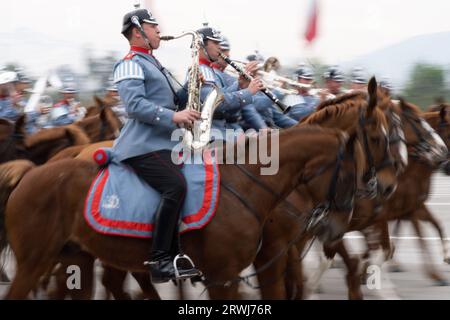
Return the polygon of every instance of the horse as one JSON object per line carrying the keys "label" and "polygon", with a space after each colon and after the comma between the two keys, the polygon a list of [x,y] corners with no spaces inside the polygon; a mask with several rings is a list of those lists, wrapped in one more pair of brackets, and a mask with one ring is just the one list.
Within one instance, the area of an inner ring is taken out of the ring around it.
{"label": "horse", "polygon": [[[107,264],[119,269],[141,272],[147,271],[142,262],[148,259],[151,240],[119,237],[100,234],[91,229],[83,217],[84,201],[91,183],[98,171],[97,166],[85,161],[74,159],[67,159],[35,167],[30,163],[8,163],[0,167],[2,195],[7,207],[2,209],[9,241],[17,261],[17,272],[7,295],[9,299],[24,299],[45,272],[53,267],[55,260],[68,242],[76,243]],[[236,195],[225,188],[220,195],[218,207],[214,217],[205,228],[183,234],[181,238],[186,253],[194,259],[208,281],[209,294],[212,299],[230,299],[236,297],[240,271],[253,261],[259,243],[261,227],[268,218],[271,210],[290,193],[299,182],[299,176],[306,173],[331,177],[330,170],[316,171],[333,163],[344,146],[344,136],[341,131],[309,127],[284,130],[278,134],[279,140],[279,170],[276,175],[268,176],[257,174],[263,164],[220,165],[221,183],[232,187],[245,201],[247,205],[235,200]],[[330,213],[325,229],[321,228],[317,231],[324,241],[342,234],[349,216]],[[323,183],[306,184],[308,190],[319,201],[325,201],[330,179],[320,179]],[[255,189],[254,180],[243,176],[243,169],[258,181],[259,188]],[[44,188],[48,191],[40,197],[32,197],[35,192]],[[256,139],[259,143],[264,137],[260,134]],[[72,192],[62,192],[69,186]],[[32,207],[30,202],[23,200],[33,198]],[[269,150],[276,146],[268,143]],[[336,188],[342,188],[338,180]]]}
{"label": "horse", "polygon": [[[302,124],[317,124],[344,129],[350,135],[358,135],[361,145],[365,145],[365,152],[372,161],[366,160],[366,166],[372,169],[372,172],[376,172],[379,181],[383,179],[383,175],[378,175],[383,172],[392,184],[395,179],[397,168],[395,167],[396,161],[390,159],[386,134],[387,122],[382,112],[377,108],[380,94],[377,90],[376,81],[372,79],[369,86],[369,94],[361,93],[347,94],[319,105],[318,110],[303,121]],[[261,292],[263,299],[283,299],[293,295],[301,297],[302,287],[291,284],[302,281],[301,263],[298,263],[298,255],[294,257],[286,256],[273,263],[271,267],[264,270],[258,278],[260,283]],[[266,225],[264,234],[268,244],[267,248],[263,245],[255,262],[255,268],[261,268],[272,257],[290,242],[295,235],[295,231],[299,227],[286,212],[292,211],[287,205],[281,204],[275,210],[273,222]],[[310,200],[304,190],[298,189],[287,198],[296,209],[304,211],[311,207]],[[381,188],[381,194],[388,196],[396,186]],[[361,112],[367,109],[365,121],[361,121]],[[298,243],[305,243],[309,236],[298,239]],[[299,250],[294,247],[293,252],[302,250],[303,244],[298,244]],[[353,212],[352,220],[358,216]],[[288,260],[293,261],[294,265],[289,265]],[[368,140],[377,143],[369,145]],[[288,276],[288,272],[297,276]],[[280,276],[285,273],[286,277]],[[300,290],[295,294],[296,289]]]}
{"label": "horse", "polygon": [[[349,123],[358,123],[361,110],[367,106],[368,96],[359,94],[351,94],[337,100],[327,103],[327,105],[331,105],[347,103],[343,105],[340,105],[336,112],[339,116],[335,121],[342,125],[348,126]],[[375,130],[373,130],[373,127],[368,125],[361,128],[355,127],[347,128],[349,134],[356,134],[358,130],[361,135],[363,130],[367,130],[372,138],[385,142],[386,138],[383,129],[386,125],[380,112],[378,111],[374,117],[377,125],[374,126]],[[382,164],[389,163],[388,159],[386,159],[389,155],[386,151],[387,145],[382,143],[381,143],[379,149],[378,147],[372,147],[365,153],[372,154],[379,153],[385,156],[380,159],[374,157],[375,161],[374,165],[382,169],[391,170],[389,178],[395,177],[394,169],[388,165],[379,166]],[[255,263],[256,266],[263,265],[267,251],[269,257],[277,254],[269,252],[272,250],[265,250],[265,241],[262,242],[262,247]],[[281,296],[273,293],[264,294],[265,292],[273,289],[264,288],[263,293],[263,297],[272,298]],[[369,110],[366,116],[366,120],[369,122],[374,122],[371,114],[373,111]],[[372,90],[374,90],[373,94],[378,94],[376,91],[376,82],[372,81]],[[308,211],[304,206],[300,205],[301,209],[300,212]],[[375,100],[372,99],[372,103],[371,108],[375,108],[376,104]],[[263,239],[272,238],[265,234],[267,227],[265,227],[265,231]],[[287,243],[285,246],[279,250],[281,251],[287,247]],[[292,230],[297,230],[301,227],[296,227]],[[360,140],[364,140],[364,138],[360,136]],[[260,277],[265,278],[264,273]],[[283,258],[279,258],[281,263]],[[270,269],[266,272],[270,274]],[[290,220],[287,222],[293,224]],[[270,241],[271,244],[276,241]],[[301,190],[302,186],[297,189]],[[347,190],[351,192],[351,188]],[[262,262],[258,259],[259,256]],[[362,148],[355,148],[358,150]],[[268,224],[272,223],[270,220]],[[305,193],[300,191],[300,193]]]}
{"label": "horse", "polygon": [[[386,201],[381,205],[365,201],[357,201],[354,212],[365,211],[370,212],[374,210],[378,211],[377,218],[367,220],[361,219],[351,222],[351,230],[363,232],[369,247],[372,251],[378,249],[378,242],[372,243],[374,229],[383,235],[382,250],[373,256],[377,257],[375,263],[381,267],[382,263],[391,255],[391,251],[387,224],[384,217],[388,214],[396,214],[392,212],[400,212],[404,215],[414,203],[413,199],[418,199],[420,194],[416,194],[417,190],[414,186],[427,183],[422,183],[425,177],[416,175],[417,168],[414,164],[415,162],[426,163],[430,166],[435,166],[443,159],[442,146],[428,130],[421,113],[417,107],[407,103],[401,99],[398,105],[391,106],[389,110],[394,111],[401,119],[405,136],[405,140],[409,149],[409,159],[407,167],[400,173],[398,188],[391,198]],[[349,289],[349,298],[356,299],[362,299],[359,282],[359,274],[362,270],[358,266],[359,260],[351,259],[342,241],[333,246],[324,246],[324,254],[330,259],[320,269],[320,274],[331,266],[331,259],[337,252],[341,255],[348,269],[347,282]],[[396,297],[396,293],[389,289],[393,287],[385,273],[383,277],[383,290],[379,292],[381,296],[388,295],[392,298]],[[315,275],[313,289],[317,286],[321,275]],[[438,128],[436,119],[431,122],[432,126]],[[403,202],[399,202],[399,198],[403,198]],[[431,120],[426,115],[424,119]]]}
{"label": "horse", "polygon": [[[418,237],[419,244],[425,257],[425,270],[428,276],[438,285],[448,285],[448,283],[434,268],[429,262],[431,259],[425,242],[420,224],[421,221],[431,223],[439,234],[441,240],[444,262],[450,265],[450,258],[445,233],[439,222],[428,209],[425,202],[428,198],[430,190],[432,173],[439,167],[440,163],[423,161],[423,159],[417,158],[417,154],[413,154],[411,158],[411,164],[405,174],[400,177],[401,186],[386,208],[383,221],[375,227],[379,235],[379,239],[375,238],[375,245],[380,244],[384,251],[392,251],[387,225],[388,221],[398,220],[396,228],[398,230],[400,221],[410,221],[413,225],[415,231]],[[450,121],[449,106],[445,105],[441,105],[439,111],[422,113],[423,117],[441,138],[445,144],[448,150],[450,150]],[[443,163],[448,163],[448,152],[444,152],[442,159]],[[369,232],[374,230],[370,230],[365,235],[369,240]],[[418,108],[413,105],[408,104],[413,108]]]}
{"label": "horse", "polygon": [[32,161],[37,164],[42,164],[61,150],[67,147],[75,145],[84,145],[89,143],[90,139],[81,129],[74,125],[70,125],[62,127],[43,129],[36,133],[29,136],[25,134],[25,115],[21,115],[15,124],[4,119],[0,119],[0,163],[6,162],[10,160],[21,159],[27,159]]}

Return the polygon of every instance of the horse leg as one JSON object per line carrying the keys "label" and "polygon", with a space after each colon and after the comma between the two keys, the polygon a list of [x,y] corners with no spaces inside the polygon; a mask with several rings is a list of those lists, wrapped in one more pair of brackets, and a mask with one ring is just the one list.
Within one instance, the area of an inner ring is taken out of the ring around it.
{"label": "horse leg", "polygon": [[[394,253],[395,253],[396,248],[398,247],[399,240],[398,238],[396,239],[391,241],[391,245],[392,249],[391,258],[389,264],[389,271],[392,272],[402,272],[404,271],[400,264],[395,257]],[[393,233],[392,233],[394,237],[399,237],[400,233],[401,225],[402,221],[400,220],[396,220],[394,228]]]}
{"label": "horse leg", "polygon": [[[150,278],[149,273],[143,273],[133,272],[132,275],[137,282],[140,287],[142,291],[142,297],[146,299],[156,300],[160,300],[160,297],[157,291],[151,282]],[[180,287],[181,289],[182,291],[182,287]]]}
{"label": "horse leg", "polygon": [[31,291],[36,288],[38,284],[41,277],[53,266],[54,262],[50,257],[41,258],[36,261],[26,261],[19,260],[17,264],[17,270],[11,285],[4,299],[13,300],[21,300],[26,299]]}
{"label": "horse leg", "polygon": [[340,241],[336,244],[335,249],[342,258],[347,268],[347,274],[346,278],[348,289],[348,298],[351,300],[363,300],[363,295],[361,290],[360,279],[360,267],[359,269],[360,261],[358,258],[352,258],[349,254],[345,246],[344,241]]}
{"label": "horse leg", "polygon": [[298,250],[296,246],[292,246],[289,250],[288,255],[287,268],[285,282],[286,294],[288,298],[292,300],[294,299],[298,300],[303,299],[303,267]]}
{"label": "horse leg", "polygon": [[330,247],[327,247],[327,245],[323,244],[323,250],[319,250],[319,265],[314,274],[308,276],[305,286],[305,295],[306,297],[314,293],[317,289],[324,274],[327,270],[331,268],[336,252]]}
{"label": "horse leg", "polygon": [[444,261],[445,263],[450,264],[450,257],[448,253],[449,252],[448,248],[448,244],[446,240],[445,241],[446,236],[444,231],[441,225],[438,221],[427,208],[424,204],[420,211],[420,216],[417,217],[419,220],[428,222],[432,224],[435,228],[439,234],[441,241],[443,253]]}
{"label": "horse leg", "polygon": [[285,284],[285,275],[287,264],[287,253],[274,260],[272,260],[283,248],[274,247],[273,250],[269,250],[265,245],[263,248],[258,254],[254,262],[254,266],[256,270],[265,266],[268,262],[272,261],[269,266],[257,274],[262,299],[267,299],[271,300],[280,299],[287,299]]}
{"label": "horse leg", "polygon": [[127,271],[120,270],[107,265],[103,264],[103,268],[102,283],[105,288],[105,295],[104,299],[109,299],[109,296],[111,293],[115,300],[131,300],[131,295],[127,293],[124,289],[124,283],[127,275]]}
{"label": "horse leg", "polygon": [[[379,278],[373,278],[381,283],[373,287],[367,282],[367,287],[373,291],[380,299],[396,300],[400,299],[395,289],[395,285],[390,281],[389,273],[385,271],[384,265],[389,254],[389,235],[386,220],[379,223],[371,226],[372,231],[372,235],[371,239],[368,239],[368,243],[370,251],[369,262],[369,267],[365,274],[367,275],[369,271],[373,270],[377,271],[373,276],[379,275]],[[380,237],[387,237],[388,241],[381,241]],[[380,245],[384,243],[385,249]]]}
{"label": "horse leg", "polygon": [[411,221],[418,237],[419,237],[418,241],[421,248],[425,263],[424,265],[425,271],[428,275],[436,284],[440,286],[445,286],[449,284],[437,271],[432,264],[432,260],[425,242],[423,239],[423,235],[421,227],[419,223],[420,223],[415,217],[422,213],[418,212],[423,210],[423,208],[420,208],[414,212],[413,217]]}

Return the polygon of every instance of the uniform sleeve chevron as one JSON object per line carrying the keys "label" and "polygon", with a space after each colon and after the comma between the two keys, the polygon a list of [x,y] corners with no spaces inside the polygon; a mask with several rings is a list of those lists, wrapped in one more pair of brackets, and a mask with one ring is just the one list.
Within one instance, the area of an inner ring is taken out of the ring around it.
{"label": "uniform sleeve chevron", "polygon": [[205,82],[208,82],[215,83],[215,76],[212,70],[209,68],[203,65],[201,65],[200,68],[199,68],[204,78]]}
{"label": "uniform sleeve chevron", "polygon": [[135,79],[144,80],[144,72],[142,68],[137,62],[130,60],[123,60],[122,62],[118,64],[114,71],[114,83],[117,83],[123,80],[128,79]]}

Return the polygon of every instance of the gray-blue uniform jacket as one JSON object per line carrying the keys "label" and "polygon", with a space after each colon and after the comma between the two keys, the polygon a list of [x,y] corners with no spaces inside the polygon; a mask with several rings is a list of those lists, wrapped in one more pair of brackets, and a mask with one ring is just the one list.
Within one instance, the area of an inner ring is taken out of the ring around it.
{"label": "gray-blue uniform jacket", "polygon": [[291,109],[287,114],[292,118],[298,121],[302,120],[302,119],[315,111],[317,106],[320,102],[320,98],[316,96],[310,95],[305,96],[299,95],[295,95],[291,97],[287,97],[284,101],[286,104],[291,105]]}
{"label": "gray-blue uniform jacket", "polygon": [[[241,116],[241,109],[240,107],[236,109],[231,108],[223,112],[223,115],[225,119],[225,127],[236,130],[243,130],[239,123]],[[233,90],[238,87],[238,82],[237,78],[236,78],[231,75],[226,73],[219,69],[214,68],[215,76],[216,74],[220,86],[223,91],[228,90]]]}
{"label": "gray-blue uniform jacket", "polygon": [[13,106],[12,101],[8,98],[2,98],[4,99],[0,99],[0,118],[4,118],[12,121],[16,121],[20,115],[18,110]]}
{"label": "gray-blue uniform jacket", "polygon": [[226,119],[234,116],[245,106],[252,102],[252,95],[250,91],[246,89],[239,89],[238,81],[232,81],[228,78],[225,78],[223,73],[216,69],[204,64],[200,64],[200,70],[203,75],[205,81],[201,89],[201,101],[204,101],[209,93],[213,90],[213,86],[215,85],[221,89],[224,96],[224,101],[216,108],[212,125],[213,129],[220,130],[223,134],[227,128],[235,128],[232,126],[227,126]]}
{"label": "gray-blue uniform jacket", "polygon": [[172,121],[176,108],[174,101],[174,93],[166,77],[162,72],[162,66],[152,55],[136,51],[132,49],[129,54],[114,66],[114,81],[117,85],[119,94],[125,106],[128,116],[128,120],[125,124],[114,144],[114,151],[119,161],[160,150],[171,150],[179,141],[171,141],[172,132],[179,127]]}
{"label": "gray-blue uniform jacket", "polygon": [[253,129],[257,130],[269,127],[275,128],[273,127],[285,128],[293,126],[297,124],[297,121],[284,114],[280,111],[274,106],[272,101],[262,93],[258,92],[253,98],[254,109],[245,107],[242,111],[242,115],[246,126]]}

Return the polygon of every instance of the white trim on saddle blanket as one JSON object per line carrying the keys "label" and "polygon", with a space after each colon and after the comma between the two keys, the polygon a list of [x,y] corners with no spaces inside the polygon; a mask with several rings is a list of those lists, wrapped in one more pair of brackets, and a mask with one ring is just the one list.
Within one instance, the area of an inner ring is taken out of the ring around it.
{"label": "white trim on saddle blanket", "polygon": [[[89,225],[98,232],[103,234],[142,238],[151,238],[155,213],[160,200],[160,194],[149,186],[133,172],[131,168],[119,162],[115,161],[113,156],[108,166],[102,169],[92,183],[85,202],[84,216]],[[212,161],[206,161],[202,164],[184,164],[182,170],[187,182],[187,193],[181,214],[183,219],[180,228],[180,232],[203,228],[211,220],[215,213],[219,197],[220,185],[220,176],[218,166],[210,151],[205,151],[204,158]]]}

